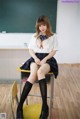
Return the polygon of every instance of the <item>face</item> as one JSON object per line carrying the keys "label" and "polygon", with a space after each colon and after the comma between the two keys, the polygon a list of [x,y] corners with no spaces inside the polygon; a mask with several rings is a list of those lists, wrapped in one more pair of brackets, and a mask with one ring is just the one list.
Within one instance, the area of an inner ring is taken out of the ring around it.
{"label": "face", "polygon": [[46,34],[47,26],[42,24],[42,25],[39,26],[39,29],[42,33],[43,34],[45,35]]}

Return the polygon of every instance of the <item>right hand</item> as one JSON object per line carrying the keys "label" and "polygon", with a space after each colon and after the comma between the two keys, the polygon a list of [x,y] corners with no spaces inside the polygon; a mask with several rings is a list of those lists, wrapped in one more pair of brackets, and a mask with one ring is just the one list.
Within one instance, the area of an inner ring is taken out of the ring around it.
{"label": "right hand", "polygon": [[35,60],[36,64],[40,65],[40,59],[39,58],[35,58]]}

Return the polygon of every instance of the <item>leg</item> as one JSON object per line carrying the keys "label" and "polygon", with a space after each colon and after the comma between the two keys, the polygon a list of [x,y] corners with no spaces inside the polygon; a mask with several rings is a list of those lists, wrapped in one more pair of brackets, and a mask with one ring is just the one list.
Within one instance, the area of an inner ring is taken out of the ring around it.
{"label": "leg", "polygon": [[30,91],[35,80],[36,80],[38,67],[36,63],[31,63],[30,69],[31,71],[30,75],[27,81],[26,82],[21,95],[20,101],[18,106],[17,111],[16,119],[23,119],[23,114],[22,110],[23,104],[26,98]]}
{"label": "leg", "polygon": [[[43,65],[39,68],[38,73],[38,77],[40,89],[42,98],[42,109],[40,117],[40,119],[47,119],[49,112],[49,111],[47,103],[47,86],[45,76],[50,70],[50,68],[49,63],[48,65],[47,63]],[[46,69],[46,70],[45,71],[45,69]]]}
{"label": "leg", "polygon": [[38,80],[42,80],[41,79],[45,78],[45,76],[50,70],[50,65],[46,63],[44,64],[39,68],[37,73],[38,77]]}
{"label": "leg", "polygon": [[31,63],[30,68],[30,75],[27,81],[28,81],[33,84],[37,79],[37,77],[38,65],[35,63]]}

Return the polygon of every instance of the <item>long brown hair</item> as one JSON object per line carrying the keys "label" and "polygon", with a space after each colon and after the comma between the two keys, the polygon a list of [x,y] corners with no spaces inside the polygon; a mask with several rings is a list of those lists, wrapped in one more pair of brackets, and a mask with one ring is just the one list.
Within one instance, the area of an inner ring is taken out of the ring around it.
{"label": "long brown hair", "polygon": [[42,24],[47,26],[46,36],[47,35],[49,37],[53,35],[53,33],[51,29],[51,25],[47,16],[42,15],[42,16],[39,17],[36,22],[36,33],[35,37],[38,38],[41,31],[39,30],[39,26],[42,25]]}

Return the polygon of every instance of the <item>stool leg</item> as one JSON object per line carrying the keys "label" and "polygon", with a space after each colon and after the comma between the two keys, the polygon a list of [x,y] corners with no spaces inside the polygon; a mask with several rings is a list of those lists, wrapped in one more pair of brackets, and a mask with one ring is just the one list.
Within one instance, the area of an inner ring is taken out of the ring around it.
{"label": "stool leg", "polygon": [[50,118],[48,119],[51,119],[52,114],[53,102],[53,98],[54,86],[54,75],[52,75],[50,81],[51,88],[51,92],[50,96],[51,94],[50,99]]}

